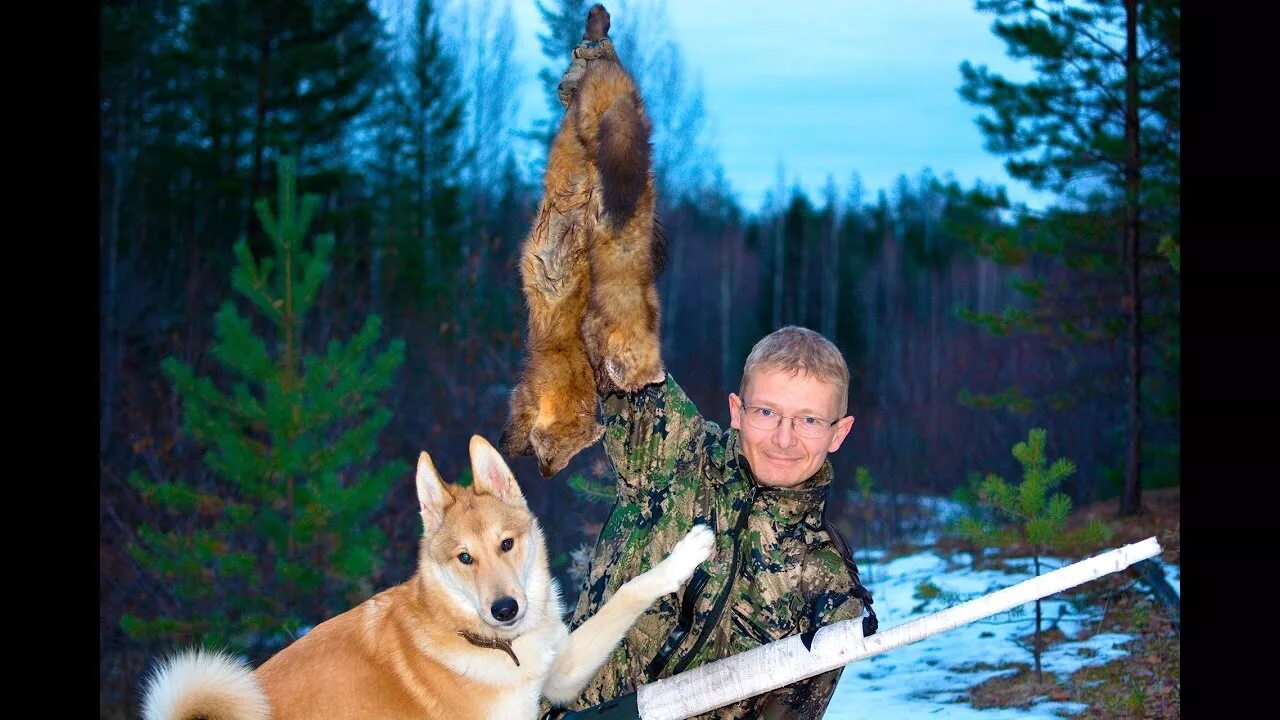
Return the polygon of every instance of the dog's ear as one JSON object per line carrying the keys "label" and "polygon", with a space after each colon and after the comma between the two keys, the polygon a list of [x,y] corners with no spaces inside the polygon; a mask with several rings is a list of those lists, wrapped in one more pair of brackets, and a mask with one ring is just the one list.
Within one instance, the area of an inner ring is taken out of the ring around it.
{"label": "dog's ear", "polygon": [[416,482],[418,498],[425,532],[429,534],[442,524],[445,510],[455,500],[441,479],[428,453],[424,451],[420,453],[416,474]]}
{"label": "dog's ear", "polygon": [[525,499],[511,471],[499,453],[489,442],[479,435],[473,435],[470,442],[469,451],[472,464],[474,489],[478,492],[489,494],[510,505],[521,507],[527,507]]}

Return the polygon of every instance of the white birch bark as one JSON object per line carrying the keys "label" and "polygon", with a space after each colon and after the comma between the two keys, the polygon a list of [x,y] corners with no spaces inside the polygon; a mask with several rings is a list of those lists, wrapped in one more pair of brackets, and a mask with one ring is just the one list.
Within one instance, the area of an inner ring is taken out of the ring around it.
{"label": "white birch bark", "polygon": [[1155,536],[1067,566],[933,614],[906,622],[864,639],[861,618],[839,622],[820,629],[815,635],[810,650],[806,650],[799,636],[792,636],[637,688],[637,705],[641,720],[680,720],[900,647],[1079,585],[1159,554],[1160,548]]}

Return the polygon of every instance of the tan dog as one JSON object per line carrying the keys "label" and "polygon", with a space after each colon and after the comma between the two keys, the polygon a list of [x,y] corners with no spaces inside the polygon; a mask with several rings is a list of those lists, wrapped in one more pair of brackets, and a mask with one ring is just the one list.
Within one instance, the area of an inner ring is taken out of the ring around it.
{"label": "tan dog", "polygon": [[541,696],[558,705],[574,699],[641,613],[657,599],[676,590],[709,555],[715,538],[706,526],[695,527],[659,565],[625,583],[601,610],[571,634],[564,624],[559,590],[550,573],[542,529],[530,512],[515,479],[497,451],[481,437],[473,436],[469,445],[474,481],[470,488],[443,484],[427,452],[420,455],[416,480],[424,531],[414,577],[317,626],[253,671],[223,653],[185,652],[163,663],[147,683],[142,716],[148,720],[415,718],[508,720],[535,717]]}
{"label": "tan dog", "polygon": [[598,4],[590,10],[584,39],[595,44],[577,49],[561,95],[567,99],[566,112],[549,154],[543,196],[533,228],[522,246],[520,271],[528,310],[527,358],[520,382],[512,393],[510,412],[500,446],[511,455],[536,453],[545,478],[561,470],[577,452],[597,441],[604,429],[596,419],[596,389],[634,391],[666,377],[660,353],[658,296],[654,282],[662,254],[662,236],[655,219],[655,192],[651,170],[651,125],[633,79],[620,64],[608,38],[609,14]]}

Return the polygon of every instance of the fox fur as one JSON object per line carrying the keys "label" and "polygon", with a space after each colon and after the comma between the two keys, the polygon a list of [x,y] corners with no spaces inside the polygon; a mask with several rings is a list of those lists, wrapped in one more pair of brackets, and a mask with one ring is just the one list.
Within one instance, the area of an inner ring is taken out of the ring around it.
{"label": "fox fur", "polygon": [[569,74],[577,80],[565,94],[567,109],[551,148],[537,218],[521,249],[521,278],[528,309],[527,357],[520,381],[512,394],[509,416],[500,445],[509,455],[536,453],[544,478],[557,473],[576,454],[599,439],[604,429],[596,418],[596,393],[617,389],[632,392],[665,378],[659,335],[660,309],[654,280],[661,267],[665,242],[655,216],[656,194],[652,173],[651,125],[635,82],[619,62],[607,35],[610,19],[604,7],[596,4],[589,13],[584,40],[595,42],[588,60],[580,45]]}
{"label": "fox fur", "polygon": [[313,720],[419,718],[426,720],[533,720],[542,698],[561,705],[574,699],[638,618],[656,600],[675,591],[710,554],[716,538],[704,524],[691,530],[662,562],[628,581],[590,618],[571,633],[562,620],[564,613],[557,583],[552,577],[542,529],[528,508],[518,484],[498,452],[482,438],[474,435],[470,444],[473,484],[465,488],[442,482],[427,452],[420,455],[416,480],[423,527],[415,576],[316,626],[254,670],[222,652],[184,651],[159,664],[144,686],[143,720]]}

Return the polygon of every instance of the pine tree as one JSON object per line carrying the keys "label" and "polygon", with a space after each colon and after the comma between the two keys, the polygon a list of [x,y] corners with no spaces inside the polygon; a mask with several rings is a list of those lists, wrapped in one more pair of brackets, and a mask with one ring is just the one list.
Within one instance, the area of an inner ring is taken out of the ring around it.
{"label": "pine tree", "polygon": [[[251,197],[258,197],[267,180],[265,171],[268,149],[296,153],[300,170],[316,165],[327,183],[335,169],[321,164],[347,123],[365,110],[372,98],[373,87],[365,81],[381,61],[375,50],[381,23],[365,0],[331,0],[321,3],[304,0],[289,0],[257,4],[246,16],[248,30],[253,36],[256,90],[251,187]],[[313,160],[302,152],[313,147],[318,156]],[[215,2],[209,14],[215,17],[219,10]]]}
{"label": "pine tree", "polygon": [[447,297],[462,264],[464,227],[459,176],[466,159],[457,152],[462,128],[463,100],[457,95],[458,75],[457,59],[447,48],[439,14],[431,0],[417,0],[411,17],[396,39],[396,60],[383,78],[374,143],[374,156],[368,169],[375,192],[376,251],[371,270],[379,284],[389,284],[392,302],[419,310]]}
{"label": "pine tree", "polygon": [[516,27],[510,3],[497,0],[473,0],[458,7],[456,39],[458,44],[459,85],[465,98],[465,105],[461,144],[467,148],[468,162],[462,174],[469,205],[476,221],[492,224],[494,207],[500,196],[506,160],[514,155],[513,130],[518,106],[519,69],[511,49],[515,45]]}
{"label": "pine tree", "polygon": [[421,221],[415,229],[425,252],[427,297],[433,298],[445,296],[461,264],[462,254],[460,187],[458,180],[461,159],[454,155],[461,129],[463,104],[452,92],[457,85],[457,59],[446,49],[440,27],[440,17],[430,0],[417,0],[411,37],[412,63],[407,74],[411,125],[411,149]]}
{"label": "pine tree", "polygon": [[[1166,233],[1177,241],[1180,129],[1180,9],[1177,0],[1089,0],[1075,4],[1059,0],[976,0],[977,10],[997,15],[993,30],[1007,45],[1010,56],[1030,60],[1037,76],[1022,84],[965,61],[961,97],[990,111],[977,121],[991,152],[1011,156],[1006,165],[1010,174],[1035,188],[1057,192],[1066,202],[1041,216],[1029,215],[1021,220],[1022,237],[997,232],[985,242],[990,253],[1021,261],[1038,253],[1057,260],[1058,277],[1039,278],[1020,287],[1038,311],[974,318],[997,329],[1033,330],[1073,343],[1124,344],[1123,375],[1127,385],[1127,445],[1120,513],[1125,516],[1140,511],[1146,394],[1160,390],[1176,393],[1177,277],[1158,262],[1152,268],[1157,238]],[[1143,354],[1154,341],[1164,376],[1155,382],[1143,381],[1150,364]]]}
{"label": "pine tree", "polygon": [[346,344],[333,339],[323,353],[307,353],[305,320],[330,270],[333,238],[320,234],[308,250],[304,241],[320,198],[310,194],[296,201],[294,161],[286,157],[279,162],[279,200],[274,213],[264,198],[255,207],[275,254],[256,260],[243,238],[234,246],[233,288],[274,332],[263,336],[229,299],[216,314],[212,357],[222,365],[222,372],[199,378],[193,368],[170,356],[162,365],[182,402],[185,430],[203,449],[210,480],[147,478],[136,472],[128,480],[145,502],[161,510],[159,523],[140,526],[129,554],[166,590],[172,604],[155,617],[124,616],[121,625],[133,638],[228,646],[257,654],[269,654],[305,624],[315,623],[367,596],[385,536],[369,519],[379,509],[392,481],[408,473],[405,461],[375,462],[378,434],[391,418],[383,396],[403,358],[403,341],[396,339],[377,351],[382,322],[373,314]]}
{"label": "pine tree", "polygon": [[561,75],[570,63],[572,50],[582,41],[588,11],[591,6],[586,0],[558,0],[558,2],[535,0],[535,4],[547,29],[546,33],[538,35],[542,53],[547,59],[549,65],[539,70],[538,77],[546,94],[549,116],[536,122],[533,134],[542,150],[549,150],[552,140],[558,130],[563,109],[558,94],[558,86]]}
{"label": "pine tree", "polygon": [[[155,180],[149,210],[161,216],[175,211],[182,220],[188,212],[194,216],[181,227],[160,229],[200,243],[204,252],[217,247],[232,233],[249,230],[250,248],[260,255],[270,245],[254,224],[253,202],[269,191],[276,153],[295,155],[298,177],[333,200],[348,181],[346,143],[351,124],[368,108],[374,89],[369,80],[383,61],[376,44],[381,31],[379,19],[365,0],[282,0],[258,4],[241,0],[177,0],[179,20],[173,24],[174,50],[147,59],[159,87],[170,88],[175,121],[161,130],[153,141],[176,146],[154,154],[150,166],[139,170]],[[209,254],[221,262],[226,252]],[[336,222],[331,212],[325,222]]]}
{"label": "pine tree", "polygon": [[[957,519],[952,528],[960,537],[981,546],[1026,547],[1031,554],[1035,575],[1041,575],[1041,557],[1051,552],[1069,550],[1084,544],[1104,541],[1106,528],[1096,519],[1077,531],[1068,532],[1066,528],[1072,505],[1070,498],[1062,493],[1048,494],[1077,470],[1074,462],[1066,458],[1060,458],[1049,464],[1045,451],[1047,432],[1034,427],[1029,432],[1027,441],[1017,443],[1011,452],[1024,469],[1021,483],[1011,484],[992,472],[976,484],[976,505],[971,513]],[[1037,682],[1041,681],[1042,619],[1040,599],[1035,602],[1035,629],[1033,651]],[[994,510],[994,515],[986,513],[984,509]]]}

